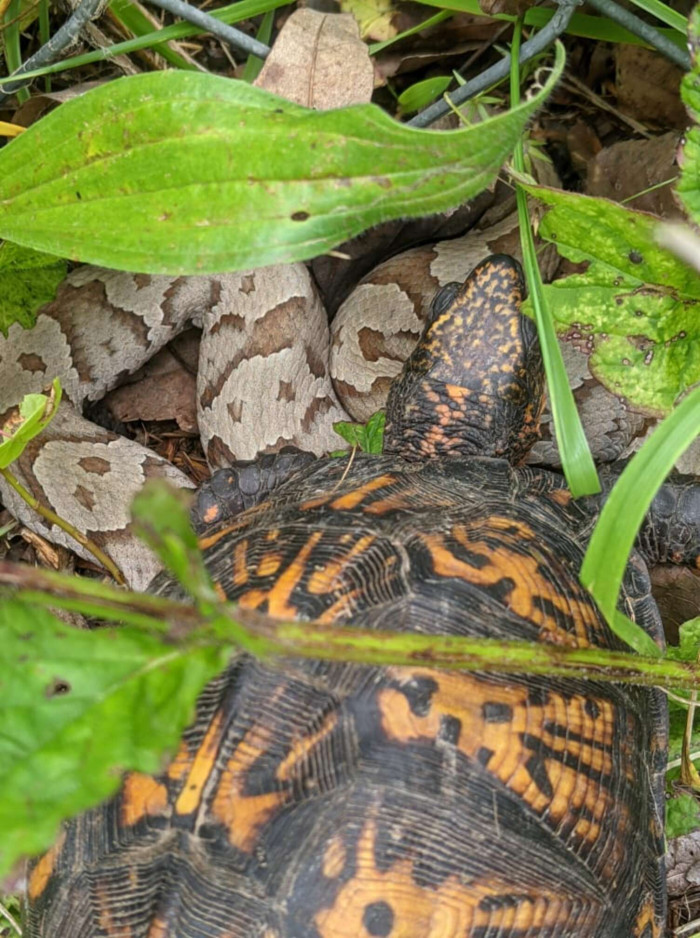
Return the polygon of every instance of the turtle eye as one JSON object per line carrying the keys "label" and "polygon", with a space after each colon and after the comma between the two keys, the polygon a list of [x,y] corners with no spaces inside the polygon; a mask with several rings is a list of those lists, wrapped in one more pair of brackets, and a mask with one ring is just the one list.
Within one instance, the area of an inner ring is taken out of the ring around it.
{"label": "turtle eye", "polygon": [[449,307],[454,300],[458,291],[462,288],[462,284],[458,282],[449,282],[439,290],[432,301],[428,316],[429,323],[434,323]]}

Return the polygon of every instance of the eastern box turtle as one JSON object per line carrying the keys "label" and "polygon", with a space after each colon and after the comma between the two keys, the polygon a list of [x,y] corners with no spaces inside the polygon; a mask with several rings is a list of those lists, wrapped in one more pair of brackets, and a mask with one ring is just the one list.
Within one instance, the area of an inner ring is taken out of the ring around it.
{"label": "eastern box turtle", "polygon": [[[29,879],[28,935],[33,938],[536,938],[655,938],[664,932],[663,782],[666,742],[666,703],[658,690],[572,680],[438,672],[425,667],[374,667],[293,660],[274,667],[240,654],[201,694],[195,719],[167,770],[158,778],[130,773],[117,797],[67,824],[54,848],[34,864]],[[573,501],[559,475],[519,466],[537,436],[543,380],[535,327],[519,313],[523,285],[520,267],[507,256],[494,256],[477,266],[464,285],[452,284],[437,295],[425,334],[390,393],[384,456],[312,460],[292,454],[224,472],[199,498],[199,512],[208,522],[202,537],[208,568],[231,600],[274,616],[347,620],[360,627],[621,648],[577,576],[601,498]],[[646,558],[696,564],[700,550],[698,485],[679,476],[660,492],[638,543]],[[663,642],[644,562],[638,552],[630,561],[621,600],[624,610]],[[161,578],[153,588],[178,592]]]}

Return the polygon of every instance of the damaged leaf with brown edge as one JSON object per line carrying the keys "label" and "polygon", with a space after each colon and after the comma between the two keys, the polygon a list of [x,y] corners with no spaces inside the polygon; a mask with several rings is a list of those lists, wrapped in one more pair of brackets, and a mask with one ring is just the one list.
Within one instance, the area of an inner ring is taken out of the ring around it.
{"label": "damaged leaf with brown edge", "polygon": [[589,365],[592,374],[613,393],[625,397],[635,409],[658,417],[669,412],[680,395],[700,380],[700,276],[653,240],[658,218],[645,213],[632,211],[607,200],[535,186],[525,186],[529,193],[551,207],[540,226],[539,235],[555,243],[560,254],[574,262],[590,262],[586,271],[563,278],[544,287],[558,333],[590,352]]}

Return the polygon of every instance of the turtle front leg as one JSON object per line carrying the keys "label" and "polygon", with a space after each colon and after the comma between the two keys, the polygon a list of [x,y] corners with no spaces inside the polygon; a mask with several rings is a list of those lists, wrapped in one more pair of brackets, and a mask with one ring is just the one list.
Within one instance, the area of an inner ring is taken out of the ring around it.
{"label": "turtle front leg", "polygon": [[[673,472],[656,494],[639,532],[636,545],[648,564],[670,563],[700,568],[700,479],[693,475],[684,475]],[[605,496],[609,493],[618,478],[623,467],[611,466],[609,470],[600,474]]]}
{"label": "turtle front leg", "polygon": [[315,462],[316,458],[313,453],[305,452],[289,446],[277,453],[264,455],[253,461],[236,461],[229,467],[217,470],[208,481],[201,486],[196,495],[191,512],[191,519],[197,533],[201,533],[214,524],[229,520],[241,512],[262,502],[277,488],[302,469]]}

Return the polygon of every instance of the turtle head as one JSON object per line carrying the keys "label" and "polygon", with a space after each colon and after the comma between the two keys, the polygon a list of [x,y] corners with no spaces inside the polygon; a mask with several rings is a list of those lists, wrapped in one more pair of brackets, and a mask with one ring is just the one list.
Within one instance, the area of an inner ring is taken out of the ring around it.
{"label": "turtle head", "polygon": [[505,255],[493,255],[476,266],[463,284],[450,283],[435,296],[423,335],[400,375],[393,381],[388,400],[384,450],[413,460],[446,455],[475,455],[503,457],[516,464],[522,461],[538,437],[544,382],[541,357],[535,325],[519,312],[524,292],[524,279],[519,262]]}

